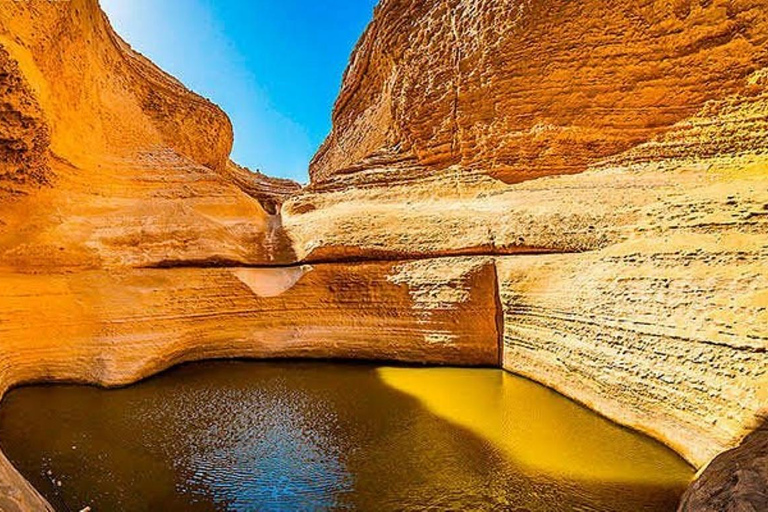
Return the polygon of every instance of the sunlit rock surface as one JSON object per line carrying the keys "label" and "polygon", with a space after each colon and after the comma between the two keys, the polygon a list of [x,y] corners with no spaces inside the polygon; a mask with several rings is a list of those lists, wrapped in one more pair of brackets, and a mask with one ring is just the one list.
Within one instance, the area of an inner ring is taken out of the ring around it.
{"label": "sunlit rock surface", "polygon": [[283,223],[299,258],[324,260],[375,255],[388,258],[466,254],[520,255],[497,260],[504,336],[504,367],[544,382],[615,419],[660,437],[698,466],[740,441],[768,411],[768,277],[765,263],[768,252],[768,89],[764,27],[768,21],[765,2],[616,3],[612,2],[415,2],[383,1],[354,54],[335,110],[333,131],[311,165],[313,184],[285,202]]}
{"label": "sunlit rock surface", "polygon": [[334,129],[312,163],[311,176],[317,186],[359,176],[363,183],[374,168],[384,170],[383,182],[426,176],[455,164],[511,183],[542,176],[580,172],[601,159],[618,154],[662,134],[697,111],[709,101],[746,90],[748,76],[768,63],[764,47],[768,22],[763,1],[694,0],[626,2],[607,0],[448,0],[383,0],[352,56],[333,115]]}
{"label": "sunlit rock surface", "polygon": [[[122,385],[181,361],[210,357],[263,356],[351,357],[452,364],[496,364],[536,379],[613,419],[662,439],[698,467],[737,444],[768,414],[768,32],[768,7],[764,0],[647,2],[578,1],[384,0],[355,50],[334,111],[332,132],[312,162],[308,188],[252,173],[229,160],[233,131],[225,114],[138,55],[112,31],[95,0],[33,1],[0,4],[0,306],[0,390],[28,381],[69,380]],[[8,466],[0,472],[5,508],[27,510],[43,503]]]}
{"label": "sunlit rock surface", "polygon": [[228,158],[232,143],[232,127],[227,117],[217,106],[195,95],[126,45],[112,30],[95,0],[77,0],[63,3],[34,0],[30,2],[4,2],[0,11],[0,61],[3,65],[3,121],[0,126],[4,159],[0,173],[0,267],[16,271],[42,272],[72,268],[91,268],[153,265],[182,260],[265,263],[292,259],[286,244],[282,243],[275,205],[294,187],[260,176],[237,179]]}
{"label": "sunlit rock surface", "polygon": [[[276,269],[229,268],[223,269],[156,269],[82,272],[58,275],[2,275],[0,321],[3,327],[2,374],[11,383],[48,379],[82,381],[106,385],[124,385],[183,361],[237,356],[375,359],[444,364],[494,365],[499,361],[494,303],[495,271],[489,262],[459,261],[441,262],[414,270],[398,264],[321,265]],[[450,265],[451,278],[440,272]]]}

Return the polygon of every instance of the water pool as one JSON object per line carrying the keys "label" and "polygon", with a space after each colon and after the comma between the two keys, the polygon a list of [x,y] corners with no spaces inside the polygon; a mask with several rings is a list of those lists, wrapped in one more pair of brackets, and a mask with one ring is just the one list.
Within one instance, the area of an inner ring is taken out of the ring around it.
{"label": "water pool", "polygon": [[672,511],[694,472],[681,458],[655,441],[614,424],[545,387],[496,369],[415,368],[320,362],[257,362],[227,361],[185,365],[125,389],[108,390],[72,385],[29,386],[10,391],[0,406],[0,447],[23,475],[59,510],[127,511],[154,510],[365,510]]}

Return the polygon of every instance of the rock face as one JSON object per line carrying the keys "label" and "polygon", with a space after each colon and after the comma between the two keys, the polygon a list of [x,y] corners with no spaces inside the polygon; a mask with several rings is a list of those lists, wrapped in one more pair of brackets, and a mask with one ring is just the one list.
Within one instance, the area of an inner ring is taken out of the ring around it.
{"label": "rock face", "polygon": [[[617,2],[605,0],[383,0],[354,53],[334,111],[332,132],[312,162],[309,187],[252,173],[229,160],[233,131],[225,114],[138,55],[113,32],[95,0],[33,1],[0,3],[0,392],[27,382],[68,381],[121,386],[183,361],[225,357],[332,357],[465,365],[498,365],[544,383],[615,420],[661,439],[699,468],[740,443],[768,415],[768,6],[764,0],[730,0]],[[719,499],[758,504],[761,496],[718,477],[745,457],[728,455],[716,458],[685,500],[686,510],[702,510]],[[48,506],[0,455],[0,510],[45,510]],[[750,436],[734,454],[752,454],[755,443]],[[748,468],[749,481],[765,477]]]}
{"label": "rock face", "polygon": [[227,116],[216,106],[194,94],[131,49],[112,30],[95,0],[75,0],[67,3],[35,1],[5,3],[0,10],[0,62],[3,66],[3,115],[0,132],[4,157],[0,175],[0,267],[8,270],[33,271],[155,265],[181,261],[268,263],[293,260],[281,238],[280,222],[274,212],[282,197],[296,187],[255,175],[235,180],[229,159],[233,133]]}
{"label": "rock face", "polygon": [[509,183],[549,175],[582,172],[590,165],[652,139],[700,109],[707,102],[745,89],[747,76],[768,63],[765,47],[767,22],[764,1],[694,0],[624,2],[611,0],[383,0],[354,53],[333,113],[334,129],[315,158],[310,169],[313,183],[320,184],[356,171],[383,170],[387,180],[428,176],[453,165],[487,174]]}
{"label": "rock face", "polygon": [[247,268],[199,268],[101,270],[54,275],[2,275],[0,321],[3,327],[3,343],[0,349],[0,382],[21,383],[50,379],[85,382],[108,386],[127,384],[182,362],[210,358],[239,357],[292,357],[395,360],[416,363],[496,366],[500,357],[494,304],[495,272],[491,261],[448,259],[415,264],[407,263],[331,264],[269,269]]}
{"label": "rock face", "polygon": [[298,258],[327,260],[372,255],[389,258],[467,254],[505,255],[497,260],[504,338],[504,367],[543,382],[614,419],[662,439],[698,467],[739,442],[768,412],[768,270],[765,263],[768,252],[768,75],[765,31],[768,18],[765,2],[489,2],[467,1],[383,1],[356,50],[334,112],[334,129],[311,165],[313,184],[285,202],[283,222]]}
{"label": "rock face", "polygon": [[764,424],[761,428],[750,434],[739,447],[722,454],[715,458],[703,473],[690,487],[685,494],[679,508],[679,512],[757,512],[761,510],[768,510],[768,449],[768,424]]}
{"label": "rock face", "polygon": [[49,183],[47,153],[50,143],[50,134],[40,106],[29,87],[19,68],[18,64],[3,47],[0,51],[0,66],[4,72],[0,78],[0,86],[4,103],[2,113],[4,121],[0,127],[2,138],[0,168],[0,194],[5,197],[23,191],[26,186],[44,185]]}

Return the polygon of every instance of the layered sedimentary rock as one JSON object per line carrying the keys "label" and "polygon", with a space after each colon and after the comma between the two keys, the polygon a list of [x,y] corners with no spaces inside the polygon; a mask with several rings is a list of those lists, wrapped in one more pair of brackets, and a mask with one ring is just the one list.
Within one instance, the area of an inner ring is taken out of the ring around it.
{"label": "layered sedimentary rock", "polygon": [[235,184],[246,193],[259,201],[262,207],[271,215],[276,215],[279,211],[283,201],[289,196],[298,192],[302,186],[292,180],[269,177],[258,171],[253,171],[230,160],[224,168],[223,173],[227,181]]}
{"label": "layered sedimentary rock", "polygon": [[124,385],[181,362],[206,358],[239,357],[293,357],[401,360],[415,363],[493,365],[499,360],[494,304],[495,274],[491,261],[440,260],[415,263],[378,263],[343,265],[308,265],[279,269],[225,268],[132,269],[52,275],[3,274],[0,293],[2,336],[0,375],[11,384],[48,379],[90,382],[105,385]]}
{"label": "layered sedimentary rock", "polygon": [[314,160],[310,169],[313,182],[319,185],[355,171],[387,170],[387,180],[426,176],[455,164],[511,182],[549,175],[579,172],[603,158],[615,155],[665,132],[672,125],[693,114],[707,102],[744,89],[746,77],[768,62],[764,47],[768,22],[763,1],[697,1],[527,0],[384,0],[355,50],[333,113],[334,129]]}
{"label": "layered sedimentary rock", "polygon": [[[100,322],[96,316],[110,312],[101,297],[113,297],[108,306],[128,314],[119,301],[138,304],[147,291],[125,286],[125,277],[79,273],[86,270],[190,264],[264,263],[293,260],[291,249],[282,237],[277,207],[286,193],[296,186],[229,168],[232,131],[228,118],[217,106],[197,96],[133,51],[113,32],[95,0],[52,2],[35,0],[0,4],[0,267],[0,287],[5,292],[27,290],[3,305],[3,320],[0,324],[0,393],[24,380],[71,379],[107,383],[110,357],[125,361],[124,377],[142,378],[135,348],[157,355],[159,364],[179,351],[180,335],[193,346],[208,341],[195,335],[193,322],[165,343],[169,353],[153,352],[140,343],[122,343],[131,337],[110,338],[108,333],[132,324],[129,319]],[[45,510],[48,506],[2,458],[0,462],[0,510]],[[164,296],[171,304],[144,303],[151,311],[130,310],[133,314],[158,321],[151,313],[174,312],[170,287]],[[190,296],[176,323],[195,317],[195,306]],[[62,273],[76,272],[69,282]]]}
{"label": "layered sedimentary rock", "polygon": [[[0,397],[9,387],[32,382],[66,381],[112,386],[129,384],[177,364],[193,360],[234,357],[272,358],[283,357],[389,360],[425,364],[496,365],[500,357],[495,306],[495,270],[490,260],[442,260],[413,263],[375,263],[352,265],[310,265],[271,269],[243,268],[202,269],[198,268],[99,270],[54,275],[0,274]],[[5,512],[36,510],[48,507],[0,455],[0,508]]]}
{"label": "layered sedimentary rock", "polygon": [[544,382],[612,418],[663,439],[698,466],[738,443],[768,412],[768,270],[765,266],[768,250],[768,93],[765,30],[768,17],[764,2],[485,2],[468,0],[441,2],[384,1],[357,47],[334,112],[334,129],[311,165],[313,184],[286,202],[283,221],[298,257],[310,260],[377,255],[388,258],[488,253],[509,255],[497,260],[504,334],[504,367]]}
{"label": "layered sedimentary rock", "polygon": [[256,175],[235,179],[229,159],[233,132],[227,116],[216,106],[194,94],[131,49],[112,30],[95,0],[79,0],[66,3],[35,1],[4,3],[0,12],[0,62],[3,66],[3,114],[0,128],[4,157],[0,180],[0,267],[8,270],[43,271],[53,269],[153,265],[184,260],[268,263],[293,260],[274,212],[282,197],[296,187]]}
{"label": "layered sedimentary rock", "polygon": [[[334,111],[332,132],[312,162],[309,187],[252,173],[229,160],[233,132],[225,114],[130,49],[112,30],[94,0],[33,1],[0,4],[0,391],[25,382],[70,380],[107,385],[126,384],[177,363],[208,357],[345,357],[448,364],[496,364],[538,380],[610,417],[661,439],[699,468],[743,439],[768,413],[768,49],[768,10],[763,0],[617,2],[606,0],[383,0],[355,51]],[[26,510],[47,507],[3,459],[0,463],[0,508]],[[713,480],[705,472],[696,495]]]}
{"label": "layered sedimentary rock", "polygon": [[[654,224],[656,219],[632,217],[634,210],[657,201],[657,194],[638,189],[683,186],[669,171],[687,173],[684,163],[699,169],[721,164],[706,159],[760,153],[766,148],[766,26],[768,22],[764,2],[564,2],[398,1],[384,1],[356,49],[335,108],[333,130],[311,165],[312,184],[288,202],[285,213],[299,257],[312,258],[314,254],[387,251],[395,253],[588,251],[625,239],[644,223]],[[484,137],[468,137],[462,146],[471,160],[443,158],[444,137],[482,132]],[[541,176],[612,168],[610,172],[588,178],[537,180],[512,188],[503,182],[518,182]],[[442,126],[451,96],[441,92],[455,83],[460,83],[454,130]],[[521,152],[520,166],[504,164],[505,148]],[[448,51],[458,54],[460,66],[454,69]],[[571,143],[561,146],[563,132],[574,134]],[[687,187],[697,187],[704,182],[685,178]],[[391,145],[397,152],[381,152]],[[598,140],[613,148],[605,151]],[[429,127],[425,135],[416,128]]]}

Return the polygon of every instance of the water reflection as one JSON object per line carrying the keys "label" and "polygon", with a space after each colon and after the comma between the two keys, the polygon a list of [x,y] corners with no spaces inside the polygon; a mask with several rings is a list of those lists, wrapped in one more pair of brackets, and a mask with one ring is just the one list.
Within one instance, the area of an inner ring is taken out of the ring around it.
{"label": "water reflection", "polygon": [[429,368],[421,369],[384,367],[377,370],[384,382],[417,398],[432,412],[464,427],[487,439],[530,473],[539,473],[556,478],[622,484],[676,486],[685,485],[691,478],[691,468],[671,450],[650,438],[624,428],[543,386],[509,373],[455,368]]}
{"label": "water reflection", "polygon": [[[233,383],[225,388],[207,389],[184,388],[173,407],[154,411],[162,416],[151,419],[150,424],[169,425],[188,424],[193,428],[179,429],[180,437],[165,446],[173,450],[165,454],[183,478],[177,489],[181,492],[210,497],[222,510],[305,510],[311,508],[331,509],[340,507],[339,496],[352,490],[353,478],[342,462],[341,446],[334,442],[338,419],[327,403],[311,404],[307,394],[293,389],[281,378],[268,379],[264,386],[239,388]],[[175,451],[180,445],[186,450]]]}
{"label": "water reflection", "polygon": [[[0,406],[0,445],[14,463],[59,509],[128,510],[482,510],[672,510],[692,471],[662,447],[613,425],[544,388],[495,370],[383,369],[365,365],[293,362],[273,363],[218,362],[185,366],[126,389],[106,391],[76,386],[37,386],[12,391]],[[561,469],[579,466],[605,466],[584,478]],[[656,476],[635,479],[622,464],[638,465],[637,474]],[[568,461],[558,464],[558,451]],[[617,466],[610,459],[627,460]],[[568,451],[572,443],[582,447]]]}

